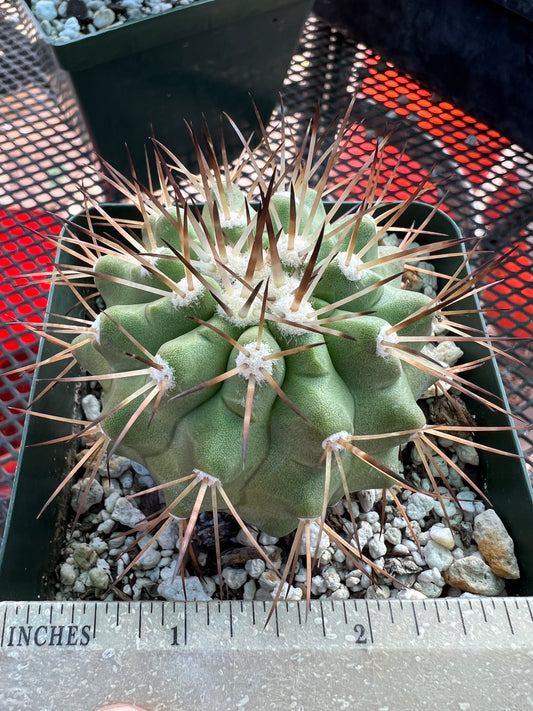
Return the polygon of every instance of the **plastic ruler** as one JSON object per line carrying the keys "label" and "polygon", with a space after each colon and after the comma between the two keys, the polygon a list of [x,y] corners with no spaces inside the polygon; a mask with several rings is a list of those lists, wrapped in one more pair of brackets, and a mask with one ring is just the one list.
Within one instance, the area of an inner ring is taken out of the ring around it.
{"label": "plastic ruler", "polygon": [[0,709],[4,711],[93,711],[102,705],[128,701],[152,711],[251,709],[375,709],[381,711],[400,711],[415,708],[473,710],[533,709],[533,598],[444,599],[419,601],[313,600],[306,620],[306,603],[279,602],[265,629],[271,605],[257,602],[64,602],[0,602]]}

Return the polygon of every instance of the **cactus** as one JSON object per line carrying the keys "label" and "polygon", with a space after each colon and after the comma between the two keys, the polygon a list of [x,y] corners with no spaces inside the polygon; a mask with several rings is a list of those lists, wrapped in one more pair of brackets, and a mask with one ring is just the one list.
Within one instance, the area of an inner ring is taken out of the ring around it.
{"label": "cactus", "polygon": [[[87,197],[88,245],[81,251],[82,267],[61,269],[59,278],[76,290],[76,278],[90,273],[106,307],[97,313],[92,300],[82,298],[89,317],[84,324],[69,328],[78,334],[59,356],[77,361],[89,378],[102,384],[103,415],[80,433],[93,436],[93,475],[106,456],[120,453],[147,467],[165,498],[165,508],[149,525],[155,529],[178,516],[188,544],[200,510],[229,510],[247,531],[245,522],[278,537],[296,531],[292,560],[313,520],[358,561],[363,558],[355,543],[346,543],[326,523],[326,507],[361,489],[411,486],[399,473],[399,449],[412,439],[427,461],[439,449],[418,400],[431,384],[441,388],[451,385],[484,401],[459,374],[436,359],[430,345],[446,338],[435,331],[435,316],[447,321],[443,310],[472,291],[490,265],[467,276],[450,278],[436,299],[404,288],[405,263],[411,260],[411,270],[429,254],[457,244],[457,240],[434,241],[425,248],[417,243],[433,213],[421,225],[400,232],[400,246],[386,246],[382,240],[408,206],[430,187],[424,183],[406,202],[389,207],[376,192],[379,152],[337,189],[338,198],[329,204],[327,186],[348,130],[348,113],[327,149],[312,120],[304,144],[290,156],[285,149],[285,135],[277,146],[263,127],[259,148],[251,149],[244,137],[242,158],[232,171],[223,151],[219,162],[209,133],[203,151],[193,131],[200,174],[194,175],[175,157],[154,141],[161,190],[156,192],[109,169],[108,181],[139,209],[137,222],[117,220],[95,201]],[[346,211],[345,203],[353,185],[369,174],[366,200]],[[67,228],[62,249],[76,250],[80,232]],[[243,174],[251,175],[249,189],[239,184]],[[465,334],[460,327],[452,326],[459,338]]]}

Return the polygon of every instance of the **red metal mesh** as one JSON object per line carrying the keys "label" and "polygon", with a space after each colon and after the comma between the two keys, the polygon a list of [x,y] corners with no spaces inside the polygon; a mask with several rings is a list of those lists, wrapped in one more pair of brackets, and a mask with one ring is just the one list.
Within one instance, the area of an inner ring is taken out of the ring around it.
{"label": "red metal mesh", "polygon": [[[39,343],[38,336],[28,331],[24,323],[33,322],[37,325],[42,321],[47,302],[47,286],[33,281],[32,275],[52,268],[55,246],[45,238],[47,234],[58,234],[60,230],[57,220],[36,210],[29,212],[0,210],[0,333],[0,372],[26,366],[34,362]],[[31,381],[31,373],[23,372],[3,377],[0,386],[0,466],[6,475],[14,474],[24,416],[20,409],[27,405]],[[0,497],[9,495],[9,483],[0,483]]]}

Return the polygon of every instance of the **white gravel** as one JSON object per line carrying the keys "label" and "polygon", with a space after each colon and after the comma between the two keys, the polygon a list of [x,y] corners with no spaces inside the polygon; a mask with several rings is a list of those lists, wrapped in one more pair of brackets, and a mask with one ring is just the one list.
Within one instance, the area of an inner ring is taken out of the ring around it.
{"label": "white gravel", "polygon": [[77,40],[102,30],[122,26],[125,22],[138,20],[159,14],[179,7],[193,4],[196,0],[31,0],[31,9],[43,32],[51,44],[62,44]]}

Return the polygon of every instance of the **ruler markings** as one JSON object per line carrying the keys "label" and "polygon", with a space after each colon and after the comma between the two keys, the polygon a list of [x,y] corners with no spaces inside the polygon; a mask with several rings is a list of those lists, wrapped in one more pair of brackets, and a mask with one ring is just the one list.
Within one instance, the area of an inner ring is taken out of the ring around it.
{"label": "ruler markings", "polygon": [[465,636],[467,635],[467,631],[463,614],[463,610],[461,606],[461,604],[459,600],[457,600],[457,606],[459,613],[460,618],[463,631],[463,632]]}
{"label": "ruler markings", "polygon": [[321,599],[319,602],[321,620],[323,637],[326,637],[326,629],[324,613],[323,605]]}
{"label": "ruler markings", "polygon": [[485,607],[483,603],[483,600],[480,599],[479,601],[481,608],[483,616],[485,623],[488,621],[487,615],[485,609]]}
{"label": "ruler markings", "polygon": [[6,627],[7,611],[8,613],[7,607],[5,608],[3,619],[2,628],[2,632],[0,638],[0,647],[4,647],[4,640]]}
{"label": "ruler markings", "polygon": [[505,611],[506,613],[507,619],[510,629],[512,635],[514,635],[514,631],[512,623],[510,616],[509,609],[508,609],[506,601],[504,600],[503,602]]}
{"label": "ruler markings", "polygon": [[275,625],[276,637],[280,638],[279,637],[280,635],[279,620],[278,612],[278,608],[276,605],[275,610]]}
{"label": "ruler markings", "polygon": [[405,641],[419,649],[447,649],[462,637],[470,649],[495,649],[499,647],[533,652],[533,618],[531,601],[527,599],[502,599],[490,600],[411,601],[398,604],[394,601],[355,600],[351,601],[313,601],[311,619],[304,621],[303,604],[286,602],[276,607],[266,630],[259,629],[271,610],[267,602],[260,617],[261,605],[232,600],[222,603],[176,603],[147,601],[136,603],[46,603],[0,603],[0,646],[2,650],[15,649],[25,653],[29,650],[64,649],[74,652],[81,647],[102,652],[110,648],[125,652],[135,649],[134,639],[143,640],[136,652],[143,654],[155,649],[171,651],[177,647],[207,651],[219,634],[221,644],[232,650],[268,649],[282,651],[286,644],[325,650],[359,648],[391,649]]}
{"label": "ruler markings", "polygon": [[413,602],[412,601],[411,605],[415,627],[416,632],[417,636],[420,636],[420,631],[415,607]]}
{"label": "ruler markings", "polygon": [[436,600],[434,600],[434,606],[436,613],[437,622],[440,624],[441,622],[440,614]]}
{"label": "ruler markings", "polygon": [[[94,605],[93,627],[93,639],[96,639],[97,625],[97,616],[98,606]],[[85,605],[84,608],[84,614],[86,610],[86,609]]]}

